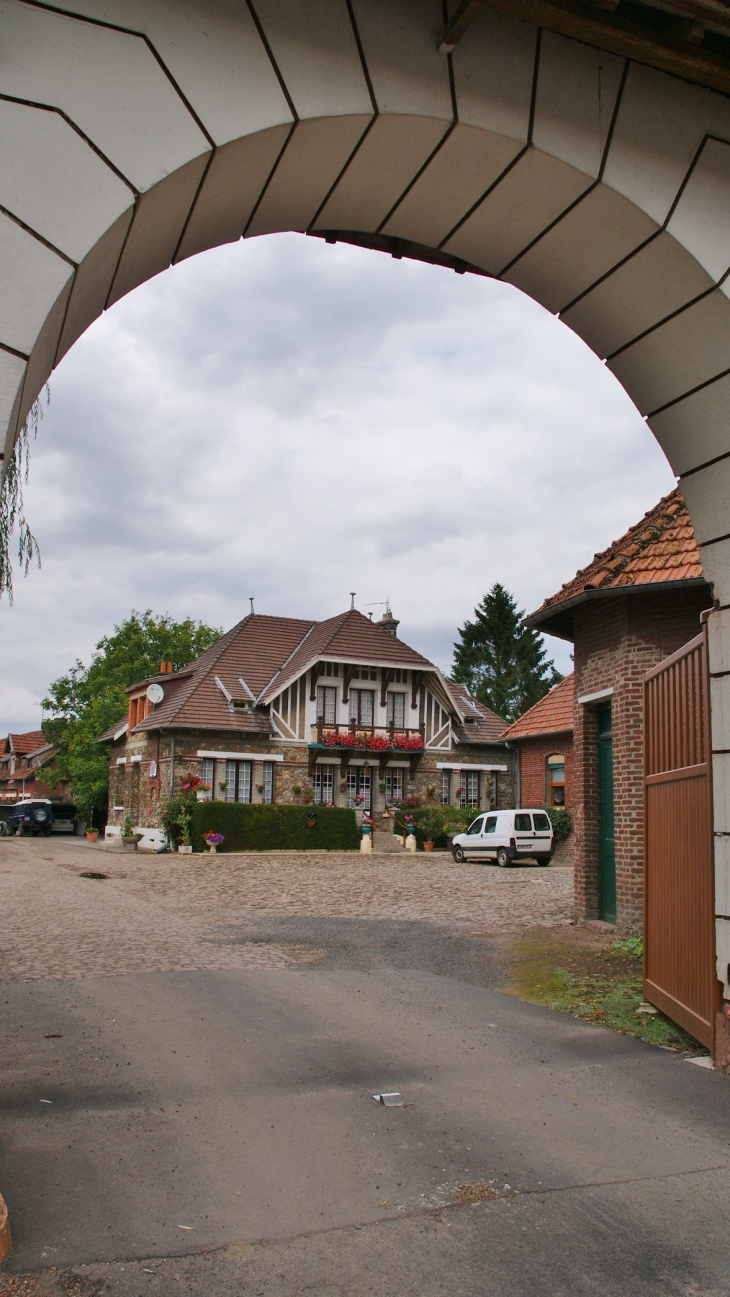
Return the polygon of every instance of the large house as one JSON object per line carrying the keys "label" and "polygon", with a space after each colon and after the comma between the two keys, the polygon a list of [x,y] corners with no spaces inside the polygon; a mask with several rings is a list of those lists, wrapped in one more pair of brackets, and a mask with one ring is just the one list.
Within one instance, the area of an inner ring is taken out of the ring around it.
{"label": "large house", "polygon": [[192,663],[178,672],[163,662],[160,674],[128,687],[129,713],[99,738],[110,747],[109,823],[119,824],[128,814],[136,825],[155,823],[158,801],[177,792],[189,771],[210,787],[209,797],[230,802],[296,802],[306,797],[318,803],[359,808],[375,813],[411,794],[445,805],[488,808],[512,804],[513,756],[500,738],[504,722],[397,636],[398,621],[388,611],[378,624],[353,609],[323,622],[250,614]]}
{"label": "large house", "polygon": [[[625,931],[641,931],[643,921],[644,793],[643,714],[643,679],[646,672],[700,633],[700,614],[713,605],[712,591],[703,573],[700,551],[681,491],[677,488],[629,530],[526,619],[527,625],[574,643],[573,708],[572,787],[566,783],[566,804],[569,797],[574,819],[575,892],[578,916],[616,923]],[[537,707],[547,707],[558,691],[554,690]],[[530,712],[516,724],[529,723]]]}

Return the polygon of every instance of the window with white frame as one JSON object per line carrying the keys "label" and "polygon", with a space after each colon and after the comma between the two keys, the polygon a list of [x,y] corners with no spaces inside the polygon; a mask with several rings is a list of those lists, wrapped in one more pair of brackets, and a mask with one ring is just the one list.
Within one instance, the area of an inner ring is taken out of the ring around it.
{"label": "window with white frame", "polygon": [[371,810],[371,769],[367,767],[358,767],[348,766],[347,775],[347,799],[348,807],[361,809],[367,812]]}
{"label": "window with white frame", "polygon": [[389,692],[387,695],[387,723],[394,726],[398,729],[403,729],[405,725],[405,693],[399,692]]}
{"label": "window with white frame", "polygon": [[335,687],[331,686],[317,686],[317,720],[322,719],[325,724],[335,724],[336,720],[336,711],[337,691]]}
{"label": "window with white frame", "polygon": [[263,803],[270,804],[273,800],[273,792],[274,762],[264,762],[262,770],[262,780],[263,790],[261,795]]}
{"label": "window with white frame", "polygon": [[209,785],[210,791],[205,794],[206,800],[210,800],[214,797],[215,789],[214,778],[215,780],[215,760],[212,758],[205,758],[202,762],[201,778],[203,783]]}
{"label": "window with white frame", "polygon": [[349,694],[349,720],[359,726],[369,727],[373,725],[374,707],[374,691],[365,689],[350,689]]}
{"label": "window with white frame", "polygon": [[399,768],[385,769],[385,795],[386,803],[402,801],[403,795],[403,769]]}
{"label": "window with white frame", "polygon": [[334,766],[316,766],[313,777],[314,800],[316,804],[334,805]]}
{"label": "window with white frame", "polygon": [[466,771],[461,774],[459,803],[461,808],[477,808],[479,805],[479,771]]}
{"label": "window with white frame", "polygon": [[225,801],[230,802],[244,802],[249,803],[251,799],[251,761],[226,760],[226,778]]}
{"label": "window with white frame", "polygon": [[442,770],[441,775],[441,806],[449,806],[451,802],[451,776],[452,772],[449,770]]}

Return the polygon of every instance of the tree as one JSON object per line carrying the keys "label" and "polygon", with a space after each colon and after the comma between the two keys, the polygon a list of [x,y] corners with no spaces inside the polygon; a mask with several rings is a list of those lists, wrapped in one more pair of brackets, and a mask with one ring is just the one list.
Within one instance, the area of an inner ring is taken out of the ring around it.
{"label": "tree", "polygon": [[513,721],[543,696],[563,678],[547,656],[541,637],[537,632],[522,625],[524,612],[519,610],[513,596],[500,583],[495,583],[475,610],[475,621],[468,621],[458,632],[461,641],[454,646],[454,664],[452,673],[454,680],[465,685],[477,699],[507,721]]}
{"label": "tree", "polygon": [[182,668],[208,648],[223,632],[188,618],[177,623],[168,615],[156,617],[148,610],[142,614],[132,611],[129,617],[98,642],[88,668],[78,659],[68,673],[52,683],[42,705],[49,715],[43,724],[44,735],[60,749],[48,774],[52,780],[69,779],[71,796],[88,820],[103,822],[108,800],[109,749],[96,741],[103,732],[127,714],[128,700],[124,689],[139,680],[158,674],[161,661],[172,661],[175,670]]}

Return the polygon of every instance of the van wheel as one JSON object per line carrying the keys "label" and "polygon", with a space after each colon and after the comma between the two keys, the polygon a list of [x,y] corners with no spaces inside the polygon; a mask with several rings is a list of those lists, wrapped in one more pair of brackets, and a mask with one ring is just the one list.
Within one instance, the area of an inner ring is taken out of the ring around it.
{"label": "van wheel", "polygon": [[539,866],[546,867],[550,865],[551,858],[548,854],[535,857]]}
{"label": "van wheel", "polygon": [[465,854],[463,848],[460,846],[455,846],[452,850],[453,859],[457,863],[463,863],[465,860]]}
{"label": "van wheel", "polygon": [[497,853],[497,864],[503,868],[509,866],[510,861],[509,854],[506,848],[500,848]]}

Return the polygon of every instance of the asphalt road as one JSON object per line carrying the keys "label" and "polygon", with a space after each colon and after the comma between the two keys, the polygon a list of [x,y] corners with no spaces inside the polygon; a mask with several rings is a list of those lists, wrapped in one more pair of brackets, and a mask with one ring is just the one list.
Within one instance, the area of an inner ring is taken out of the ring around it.
{"label": "asphalt road", "polygon": [[[280,971],[258,969],[149,974],[8,985],[1,989],[0,1017],[5,1059],[1,1104],[0,1183],[10,1211],[16,1250],[5,1270],[11,1275],[55,1267],[82,1275],[92,1293],[225,1297],[229,1294],[426,1297],[437,1294],[541,1295],[730,1294],[730,1086],[726,1079],[660,1050],[500,994],[501,955],[484,942],[432,933],[426,925],[279,919],[258,926],[259,940],[295,940],[326,952],[321,962]],[[401,1090],[406,1107],[382,1108],[370,1096],[388,1088]],[[229,939],[252,939],[250,927]]]}

